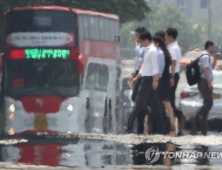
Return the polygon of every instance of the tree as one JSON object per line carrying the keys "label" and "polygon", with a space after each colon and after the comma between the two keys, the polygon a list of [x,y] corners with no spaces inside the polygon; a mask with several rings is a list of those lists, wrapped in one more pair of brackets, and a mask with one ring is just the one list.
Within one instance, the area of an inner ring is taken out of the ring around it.
{"label": "tree", "polygon": [[153,22],[153,30],[157,30],[161,28],[165,31],[167,27],[173,27],[177,28],[179,33],[178,40],[180,45],[181,45],[183,53],[190,49],[195,48],[196,44],[204,43],[203,42],[201,38],[201,34],[200,30],[196,29],[193,28],[193,23],[187,19],[186,19],[184,15],[178,11],[175,7],[169,6],[168,6],[164,8],[164,9],[157,13],[157,16],[155,22]]}
{"label": "tree", "polygon": [[156,31],[162,30],[165,31],[167,27],[173,27],[177,28],[179,33],[178,40],[184,54],[187,50],[194,48],[198,48],[197,47],[203,44],[203,38],[202,34],[203,34],[199,29],[195,29],[193,28],[194,22],[190,21],[191,20],[186,19],[184,15],[179,12],[176,8],[171,6],[167,6],[161,9],[156,3],[153,3],[149,5],[151,10],[151,12],[147,15],[146,13],[146,17],[145,20],[139,22],[137,21],[126,24],[123,25],[121,29],[121,44],[123,48],[132,48],[131,53],[125,53],[123,50],[123,57],[129,58],[133,58],[135,57],[135,53],[133,51],[135,44],[133,37],[133,36],[130,35],[130,32],[135,30],[138,26],[142,26],[146,27],[153,35]]}
{"label": "tree", "polygon": [[[6,0],[0,0],[0,13],[3,14],[7,9],[19,6],[36,5],[55,5],[64,6],[83,9],[96,11],[101,12],[110,13],[118,15],[120,17],[121,23],[123,23],[135,20],[141,20],[145,18],[145,16],[150,10],[147,4],[144,0],[37,0]],[[2,22],[2,15],[0,19]]]}

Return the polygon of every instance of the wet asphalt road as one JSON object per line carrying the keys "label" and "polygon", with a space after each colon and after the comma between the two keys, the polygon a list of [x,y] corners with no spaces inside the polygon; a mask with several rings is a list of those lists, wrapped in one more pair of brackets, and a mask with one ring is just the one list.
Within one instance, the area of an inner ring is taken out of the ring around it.
{"label": "wet asphalt road", "polygon": [[164,158],[164,154],[161,154],[158,160],[150,165],[148,165],[145,156],[146,150],[154,146],[158,147],[161,152],[173,151],[173,153],[184,152],[222,152],[222,136],[220,133],[216,133],[211,132],[207,137],[199,136],[189,136],[170,138],[172,137],[159,135],[153,136],[133,135],[105,135],[81,134],[77,137],[71,138],[59,138],[51,140],[33,138],[29,140],[6,140],[0,141],[0,169],[155,169],[153,168],[162,169],[169,169],[169,165],[173,169],[182,169],[186,168],[191,169],[221,169],[222,162],[222,158],[196,158],[188,159],[186,158],[176,159]]}
{"label": "wet asphalt road", "polygon": [[[40,137],[28,138],[20,140],[16,139],[6,139],[0,140],[0,169],[62,169],[111,169],[109,170],[118,169],[168,169],[171,165],[170,169],[222,169],[222,158],[195,158],[191,159],[181,158],[182,159],[174,158],[164,158],[163,154],[161,154],[158,160],[150,165],[149,166],[145,157],[145,152],[150,148],[154,146],[158,147],[161,152],[172,151],[173,153],[182,152],[208,152],[213,151],[222,152],[222,133],[216,132],[210,132],[208,136],[193,136],[173,137],[158,135],[152,136],[136,135],[134,134],[130,135],[124,134],[116,135],[108,134],[104,135],[88,134],[80,134],[72,136],[68,135],[64,135],[57,138],[48,136],[46,137]],[[179,95],[183,88],[186,87],[186,81],[184,73],[181,74],[180,84],[177,91],[177,104],[179,101]],[[123,74],[128,75],[132,71],[129,69],[125,69]]]}

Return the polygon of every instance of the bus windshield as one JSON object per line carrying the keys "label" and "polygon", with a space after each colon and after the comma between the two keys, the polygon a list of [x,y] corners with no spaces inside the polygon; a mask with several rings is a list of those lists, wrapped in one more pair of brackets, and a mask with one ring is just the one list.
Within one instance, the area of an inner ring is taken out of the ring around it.
{"label": "bus windshield", "polygon": [[19,97],[31,95],[38,95],[36,96],[45,95],[56,95],[64,97],[71,96],[77,96],[79,89],[80,78],[77,72],[77,61],[73,60],[72,61],[68,60],[49,60],[51,61],[43,60],[20,60],[18,61],[8,61],[6,65],[7,75],[6,73],[5,80],[6,94],[15,97]]}
{"label": "bus windshield", "polygon": [[22,11],[15,11],[9,12],[6,16],[6,34],[8,34],[16,32],[65,32],[76,33],[77,27],[76,21],[77,22],[76,16],[74,13],[65,11],[47,10],[24,10]]}

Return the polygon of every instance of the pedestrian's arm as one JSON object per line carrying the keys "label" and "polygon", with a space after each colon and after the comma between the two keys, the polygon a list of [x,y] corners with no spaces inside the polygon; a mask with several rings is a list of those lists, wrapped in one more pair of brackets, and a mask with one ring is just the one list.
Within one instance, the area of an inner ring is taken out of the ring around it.
{"label": "pedestrian's arm", "polygon": [[177,60],[172,60],[171,69],[171,77],[174,77],[175,73],[176,61]]}
{"label": "pedestrian's arm", "polygon": [[159,80],[159,76],[160,78],[159,74],[155,74],[154,76],[153,74],[153,82],[158,82]]}
{"label": "pedestrian's arm", "polygon": [[136,77],[137,81],[141,76],[141,74],[139,72]]}
{"label": "pedestrian's arm", "polygon": [[143,62],[141,67],[137,76],[137,78],[141,77],[143,69],[144,69],[144,65],[147,63]]}
{"label": "pedestrian's arm", "polygon": [[145,52],[143,47],[139,47],[141,48],[137,51],[139,52],[137,53],[139,58],[144,58],[144,54]]}
{"label": "pedestrian's arm", "polygon": [[159,75],[158,60],[158,53],[156,52],[152,52],[151,55],[151,59],[150,57],[151,61],[150,59],[152,66],[153,80],[153,82],[158,82],[159,80]]}
{"label": "pedestrian's arm", "polygon": [[212,66],[213,70],[214,69],[217,63],[217,61],[221,54],[219,53],[217,53],[214,58],[214,59]]}
{"label": "pedestrian's arm", "polygon": [[133,87],[135,84],[141,76],[141,73],[139,73],[139,75],[138,73],[136,77],[132,79],[131,84]]}
{"label": "pedestrian's arm", "polygon": [[177,57],[176,49],[172,48],[174,49],[172,49],[169,51],[171,55],[172,59],[171,70],[171,77],[174,77],[175,73],[175,69],[176,65]]}
{"label": "pedestrian's arm", "polygon": [[217,63],[217,59],[218,58],[214,57],[213,63],[212,66],[213,70],[214,69]]}

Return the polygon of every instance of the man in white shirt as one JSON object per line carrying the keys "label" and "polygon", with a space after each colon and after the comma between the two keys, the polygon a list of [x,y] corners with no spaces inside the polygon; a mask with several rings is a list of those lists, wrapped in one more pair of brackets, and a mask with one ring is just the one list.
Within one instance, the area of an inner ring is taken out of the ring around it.
{"label": "man in white shirt", "polygon": [[177,29],[173,28],[168,28],[166,31],[165,39],[167,46],[172,58],[172,64],[170,68],[170,72],[171,80],[170,78],[171,86],[171,105],[174,111],[175,116],[178,118],[179,126],[179,131],[178,135],[180,136],[183,135],[183,131],[182,130],[185,119],[185,117],[182,112],[177,109],[175,103],[176,95],[176,91],[177,87],[180,77],[179,73],[180,71],[180,64],[181,56],[181,51],[176,39],[177,39],[178,33]]}
{"label": "man in white shirt", "polygon": [[199,65],[200,69],[201,77],[200,81],[198,83],[198,88],[203,97],[204,103],[203,101],[203,105],[197,112],[194,119],[192,121],[192,129],[191,134],[194,135],[196,134],[196,124],[200,116],[201,118],[202,116],[201,123],[201,129],[202,135],[207,135],[208,127],[207,120],[209,111],[210,111],[213,105],[213,100],[212,95],[213,91],[213,87],[212,83],[213,79],[213,71],[212,71],[215,67],[218,59],[221,54],[219,53],[217,53],[215,57],[213,62],[211,61],[210,56],[214,53],[215,49],[214,44],[212,41],[207,41],[205,44],[205,50],[203,54],[207,54],[203,56],[202,56],[199,61]]}
{"label": "man in white shirt", "polygon": [[147,31],[140,34],[139,38],[143,47],[145,47],[145,54],[144,61],[138,75],[132,80],[132,84],[135,85],[139,78],[141,78],[141,84],[136,98],[134,110],[133,110],[131,118],[129,119],[128,126],[128,132],[132,132],[132,128],[134,121],[137,116],[138,112],[139,114],[143,108],[144,104],[144,100],[150,99],[152,114],[156,114],[156,116],[160,118],[159,119],[156,123],[158,128],[157,131],[158,134],[163,134],[164,132],[164,125],[163,127],[164,122],[162,117],[161,115],[160,102],[158,97],[157,90],[159,82],[159,78],[158,57],[158,52],[157,48],[153,45],[151,44],[152,40],[151,34]]}
{"label": "man in white shirt", "polygon": [[[135,30],[136,35],[135,38],[136,40],[135,45],[136,43],[135,51],[136,55],[135,62],[135,69],[131,76],[131,82],[133,78],[136,77],[139,72],[142,62],[143,64],[144,56],[145,52],[143,47],[140,43],[139,39],[139,35],[144,32],[147,31],[146,28],[142,27],[143,28],[139,27]],[[140,81],[139,79],[133,88],[132,100],[134,101],[136,97],[140,83]]]}
{"label": "man in white shirt", "polygon": [[141,44],[140,43],[138,38],[141,33],[147,31],[145,27],[138,27],[135,31],[135,47],[136,45],[135,50],[136,55],[135,60],[135,69],[133,73],[135,75],[137,75],[139,71],[141,64],[143,61],[144,57],[144,53],[145,53],[143,48]]}
{"label": "man in white shirt", "polygon": [[[144,32],[147,31],[145,27],[138,27],[135,31],[135,41],[136,39],[135,46],[136,44],[135,51],[136,55],[135,62],[135,69],[131,76],[131,82],[133,78],[136,77],[139,72],[139,71],[144,59],[144,55],[145,53],[144,48],[141,44],[139,39],[139,35]],[[138,124],[138,128],[137,133],[139,134],[143,134],[144,130],[144,119],[146,114],[151,114],[151,112],[148,108],[147,106],[147,102],[145,100],[144,102],[144,106],[140,113],[137,114]],[[132,101],[135,101],[137,93],[138,93],[139,87],[141,83],[141,77],[133,87],[132,96]]]}

